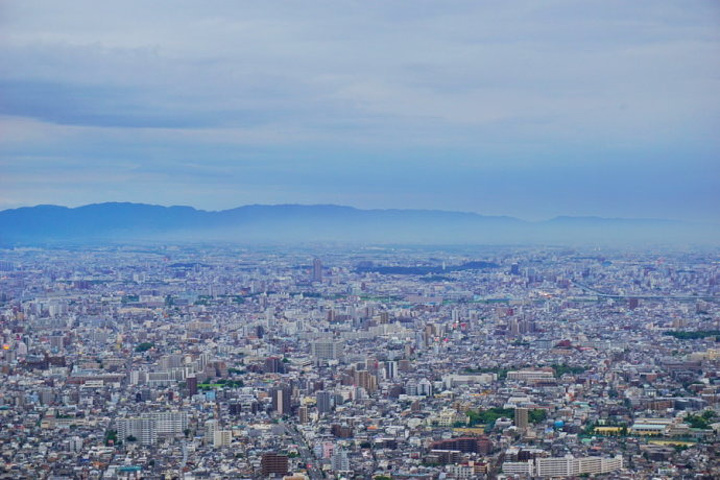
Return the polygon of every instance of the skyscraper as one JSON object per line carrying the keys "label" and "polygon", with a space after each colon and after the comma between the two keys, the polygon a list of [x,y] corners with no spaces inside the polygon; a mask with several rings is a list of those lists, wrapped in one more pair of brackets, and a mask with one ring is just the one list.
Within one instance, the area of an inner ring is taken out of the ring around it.
{"label": "skyscraper", "polygon": [[308,408],[307,406],[300,406],[298,410],[298,421],[300,424],[304,424],[308,423],[309,419]]}
{"label": "skyscraper", "polygon": [[330,412],[332,409],[332,393],[328,391],[320,391],[316,393],[316,404],[318,413],[322,414]]}
{"label": "skyscraper", "polygon": [[388,361],[384,363],[385,370],[385,374],[387,379],[393,379],[397,376],[398,365],[396,361]]}
{"label": "skyscraper", "polygon": [[274,411],[281,415],[286,415],[291,413],[291,395],[292,391],[290,386],[286,385],[282,385],[273,389],[272,390],[272,407]]}
{"label": "skyscraper", "polygon": [[186,384],[189,396],[190,395],[196,395],[198,392],[198,384],[197,377],[194,375],[189,375],[186,379]]}
{"label": "skyscraper", "polygon": [[313,260],[313,264],[311,280],[313,282],[322,282],[322,263],[320,259],[316,258]]}
{"label": "skyscraper", "polygon": [[520,430],[526,430],[528,427],[528,409],[519,407],[515,409],[515,426]]}
{"label": "skyscraper", "polygon": [[219,430],[220,426],[218,420],[209,420],[205,422],[205,429],[204,440],[205,444],[213,444],[214,440],[215,432]]}

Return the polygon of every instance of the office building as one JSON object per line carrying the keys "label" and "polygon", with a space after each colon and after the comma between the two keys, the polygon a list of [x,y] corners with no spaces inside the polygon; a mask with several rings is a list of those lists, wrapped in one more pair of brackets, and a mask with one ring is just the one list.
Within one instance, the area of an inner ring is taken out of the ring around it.
{"label": "office building", "polygon": [[125,418],[117,420],[117,436],[119,441],[128,441],[128,439],[132,439],[143,445],[154,445],[157,441],[156,420],[149,418]]}
{"label": "office building", "polygon": [[316,402],[317,410],[318,414],[323,414],[331,412],[333,404],[333,396],[331,392],[327,391],[320,391],[316,393]]}
{"label": "office building", "polygon": [[331,340],[319,340],[311,343],[311,354],[318,360],[341,360],[344,355],[344,346],[342,342]]}
{"label": "office building", "polygon": [[292,391],[290,386],[284,385],[272,389],[271,393],[272,405],[273,411],[281,415],[287,415],[291,413],[291,395]]}
{"label": "office building", "polygon": [[213,436],[213,446],[217,448],[222,447],[230,446],[232,439],[232,432],[229,430],[215,430]]}
{"label": "office building", "polygon": [[523,430],[527,430],[529,421],[528,416],[529,412],[527,408],[515,408],[515,425],[518,429]]}
{"label": "office building", "polygon": [[270,453],[267,453],[262,455],[261,464],[262,476],[277,475],[283,476],[287,474],[289,465],[288,456]]}
{"label": "office building", "polygon": [[313,282],[322,282],[322,263],[320,259],[316,258],[313,261],[311,280]]}

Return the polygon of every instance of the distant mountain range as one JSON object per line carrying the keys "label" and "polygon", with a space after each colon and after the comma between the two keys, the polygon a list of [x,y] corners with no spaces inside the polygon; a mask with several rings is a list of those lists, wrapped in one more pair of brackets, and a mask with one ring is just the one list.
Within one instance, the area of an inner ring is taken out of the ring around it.
{"label": "distant mountain range", "polygon": [[0,211],[0,245],[7,246],[74,243],[197,242],[275,243],[308,242],[397,243],[426,244],[551,244],[677,243],[720,244],[720,229],[718,225],[647,219],[613,219],[593,217],[561,217],[541,222],[529,222],[506,216],[487,216],[471,213],[429,210],[366,210],[334,205],[252,205],[221,211],[205,211],[183,206],[168,207],[129,203],[102,203],[73,208],[45,205]]}

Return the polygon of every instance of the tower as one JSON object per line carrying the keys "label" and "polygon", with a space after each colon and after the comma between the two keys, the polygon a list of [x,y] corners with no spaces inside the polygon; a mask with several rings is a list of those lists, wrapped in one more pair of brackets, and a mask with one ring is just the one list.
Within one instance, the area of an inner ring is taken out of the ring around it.
{"label": "tower", "polygon": [[322,391],[316,392],[316,404],[318,413],[322,414],[330,412],[332,409],[332,393],[328,391]]}
{"label": "tower", "polygon": [[291,395],[292,391],[290,387],[286,385],[281,386],[277,387],[272,390],[272,407],[274,411],[281,415],[286,415],[291,413]]}
{"label": "tower", "polygon": [[526,430],[528,427],[528,409],[519,407],[515,409],[515,426],[520,430]]}
{"label": "tower", "polygon": [[313,259],[313,264],[311,280],[313,282],[322,282],[322,261],[318,258]]}
{"label": "tower", "polygon": [[194,375],[189,375],[186,379],[186,384],[188,392],[188,395],[193,396],[191,395],[196,395],[198,392],[198,381],[196,376]]}

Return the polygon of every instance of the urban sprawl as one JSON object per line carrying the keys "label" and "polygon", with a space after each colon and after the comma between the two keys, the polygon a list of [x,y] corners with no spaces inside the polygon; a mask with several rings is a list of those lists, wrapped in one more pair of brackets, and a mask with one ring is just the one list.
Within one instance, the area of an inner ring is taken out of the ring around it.
{"label": "urban sprawl", "polygon": [[293,248],[183,245],[5,249],[0,256],[0,479],[418,479],[509,479],[594,477],[620,479],[720,479],[720,268],[717,252],[508,247],[447,248],[306,246]]}

